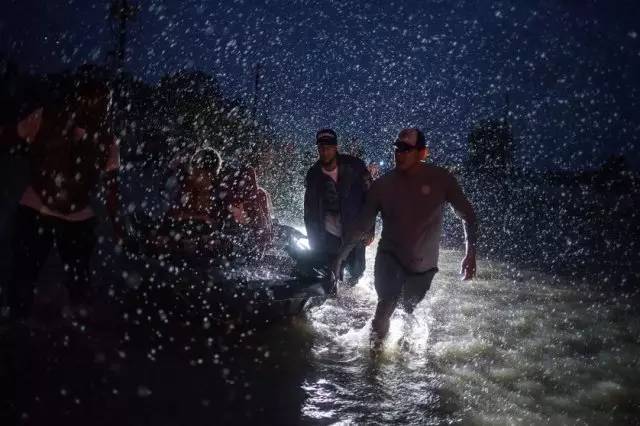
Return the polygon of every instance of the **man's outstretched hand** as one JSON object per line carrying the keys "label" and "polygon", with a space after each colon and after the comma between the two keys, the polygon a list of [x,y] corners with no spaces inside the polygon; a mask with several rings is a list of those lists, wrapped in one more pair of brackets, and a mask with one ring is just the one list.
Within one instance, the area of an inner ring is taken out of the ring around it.
{"label": "man's outstretched hand", "polygon": [[475,276],[476,272],[476,257],[475,250],[471,249],[473,250],[468,250],[463,260],[462,260],[460,273],[463,277],[463,280],[471,280]]}

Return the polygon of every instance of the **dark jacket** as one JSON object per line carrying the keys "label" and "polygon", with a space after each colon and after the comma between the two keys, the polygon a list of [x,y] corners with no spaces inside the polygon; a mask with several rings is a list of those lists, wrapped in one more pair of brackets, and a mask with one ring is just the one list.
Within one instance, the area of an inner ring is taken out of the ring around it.
{"label": "dark jacket", "polygon": [[304,219],[309,242],[312,249],[322,251],[325,246],[325,212],[330,211],[339,211],[341,218],[343,232],[354,224],[364,204],[366,193],[371,183],[371,176],[363,161],[353,156],[338,154],[338,182],[334,185],[333,180],[322,172],[319,160],[307,172],[305,183],[304,212]]}

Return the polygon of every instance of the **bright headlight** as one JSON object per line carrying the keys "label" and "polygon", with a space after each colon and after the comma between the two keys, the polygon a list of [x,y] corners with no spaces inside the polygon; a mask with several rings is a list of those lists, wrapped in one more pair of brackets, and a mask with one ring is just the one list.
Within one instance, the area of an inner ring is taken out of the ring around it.
{"label": "bright headlight", "polygon": [[299,249],[304,250],[310,250],[310,246],[308,238],[297,238],[296,241],[296,245]]}

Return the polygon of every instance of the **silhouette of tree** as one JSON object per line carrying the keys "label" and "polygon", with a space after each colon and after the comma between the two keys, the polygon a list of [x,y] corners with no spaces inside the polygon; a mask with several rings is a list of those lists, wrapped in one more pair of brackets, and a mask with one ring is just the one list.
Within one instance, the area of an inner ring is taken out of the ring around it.
{"label": "silhouette of tree", "polygon": [[513,164],[513,136],[511,127],[504,119],[487,119],[481,121],[472,131],[468,136],[469,154],[467,162],[467,168],[471,171],[493,174],[502,174],[510,172]]}

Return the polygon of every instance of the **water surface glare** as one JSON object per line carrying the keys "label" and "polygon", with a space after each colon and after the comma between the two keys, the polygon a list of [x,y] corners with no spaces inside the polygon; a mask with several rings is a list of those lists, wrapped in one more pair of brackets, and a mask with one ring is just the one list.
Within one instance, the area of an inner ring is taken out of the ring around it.
{"label": "water surface glare", "polygon": [[356,288],[345,290],[340,297],[310,311],[309,322],[315,336],[312,354],[312,374],[302,384],[307,396],[302,409],[303,418],[310,423],[385,423],[436,424],[449,423],[484,424],[636,424],[640,411],[640,320],[637,307],[638,297],[619,291],[603,291],[599,283],[578,284],[543,274],[516,270],[502,263],[479,262],[480,276],[470,283],[459,281],[458,271],[461,252],[445,250],[441,252],[440,269],[425,300],[418,306],[413,319],[396,310],[381,357],[372,358],[369,351],[369,331],[376,300],[372,277],[374,248],[368,250],[368,271]]}

